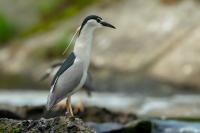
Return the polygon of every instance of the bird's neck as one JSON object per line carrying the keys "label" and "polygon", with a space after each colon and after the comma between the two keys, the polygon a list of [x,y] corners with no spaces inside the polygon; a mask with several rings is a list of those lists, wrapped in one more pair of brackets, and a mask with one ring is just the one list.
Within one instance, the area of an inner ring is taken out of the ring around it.
{"label": "bird's neck", "polygon": [[83,30],[80,35],[77,39],[75,43],[74,50],[74,52],[76,56],[76,58],[86,63],[89,63],[90,59],[90,55],[92,46],[93,38],[93,34],[94,30],[90,30],[90,31]]}

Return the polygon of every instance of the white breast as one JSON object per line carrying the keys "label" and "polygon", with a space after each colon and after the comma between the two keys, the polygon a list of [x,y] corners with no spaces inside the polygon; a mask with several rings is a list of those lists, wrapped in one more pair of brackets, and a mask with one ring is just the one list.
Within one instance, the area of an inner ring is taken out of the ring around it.
{"label": "white breast", "polygon": [[77,39],[75,43],[74,50],[73,50],[75,54],[76,57],[75,62],[81,61],[84,65],[83,64],[84,70],[83,75],[79,85],[74,89],[74,92],[78,90],[83,86],[86,81],[88,68],[89,66],[90,60],[91,46],[92,48],[93,33],[94,29],[90,29],[92,30],[86,31],[83,30],[81,34]]}

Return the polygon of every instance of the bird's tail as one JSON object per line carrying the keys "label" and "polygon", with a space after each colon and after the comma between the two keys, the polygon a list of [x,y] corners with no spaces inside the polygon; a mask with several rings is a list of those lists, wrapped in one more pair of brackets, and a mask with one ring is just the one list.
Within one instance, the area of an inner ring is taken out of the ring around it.
{"label": "bird's tail", "polygon": [[50,91],[47,102],[46,109],[49,110],[55,105],[56,101],[55,96],[55,91],[54,93],[55,88],[58,78],[56,78],[56,79],[52,86],[51,87]]}
{"label": "bird's tail", "polygon": [[50,96],[49,94],[46,106],[46,110],[48,111],[52,109],[51,108],[53,107],[53,105],[51,101]]}
{"label": "bird's tail", "polygon": [[55,100],[54,100],[52,91],[49,92],[51,93],[49,93],[47,102],[46,107],[47,111],[51,110],[55,103]]}
{"label": "bird's tail", "polygon": [[52,105],[49,97],[51,96],[49,94],[46,106],[46,110],[44,112],[42,116],[45,118],[48,118],[49,114],[52,114],[50,112],[53,106],[53,103]]}
{"label": "bird's tail", "polygon": [[46,106],[47,111],[50,111],[56,103],[57,100],[55,100],[54,96],[50,93],[48,97],[48,98]]}

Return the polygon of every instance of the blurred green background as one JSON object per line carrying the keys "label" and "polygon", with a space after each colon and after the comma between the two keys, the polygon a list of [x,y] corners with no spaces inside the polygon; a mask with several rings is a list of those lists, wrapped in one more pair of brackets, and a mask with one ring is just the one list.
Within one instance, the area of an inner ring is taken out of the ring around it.
{"label": "blurred green background", "polygon": [[[198,91],[200,86],[199,81],[200,72],[199,67],[199,61],[197,57],[199,54],[198,38],[195,36],[198,31],[199,9],[199,0],[192,0],[189,2],[185,0],[153,0],[148,2],[136,0],[113,0],[109,1],[103,0],[45,0],[36,2],[32,0],[28,1],[22,0],[9,0],[7,1],[0,1],[0,71],[1,69],[0,84],[0,88],[48,88],[50,80],[43,82],[39,82],[40,77],[52,63],[63,60],[67,55],[62,55],[62,53],[70,41],[72,36],[76,29],[81,23],[85,16],[92,14],[100,15],[108,21],[114,24],[118,28],[114,32],[106,29],[98,31],[98,35],[95,37],[91,61],[91,72],[94,77],[94,83],[99,91],[109,90],[128,91],[134,91],[138,88],[152,88],[159,92],[163,85],[172,88],[179,88],[177,90]],[[105,81],[106,85],[102,85]],[[106,82],[109,80],[113,82]]]}

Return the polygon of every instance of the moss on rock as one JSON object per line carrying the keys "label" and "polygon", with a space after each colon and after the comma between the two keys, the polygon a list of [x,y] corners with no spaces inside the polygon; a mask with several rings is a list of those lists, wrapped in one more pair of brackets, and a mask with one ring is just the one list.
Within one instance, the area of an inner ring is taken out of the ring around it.
{"label": "moss on rock", "polygon": [[5,132],[18,133],[22,132],[31,133],[50,132],[70,132],[83,133],[91,133],[95,132],[95,131],[87,127],[82,120],[73,117],[69,118],[62,116],[63,117],[59,117],[48,119],[41,118],[40,120],[14,120],[5,118],[1,118],[0,121],[0,132]]}

